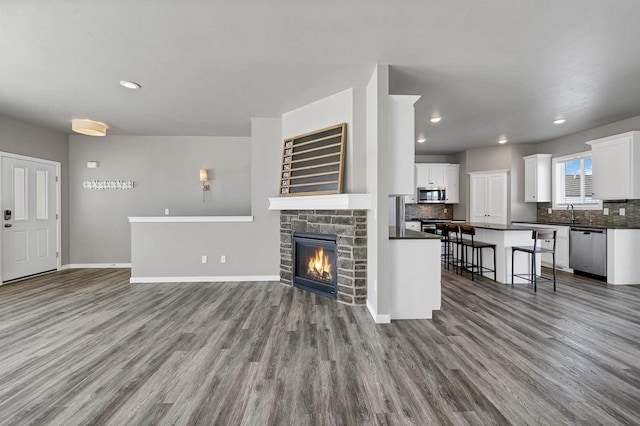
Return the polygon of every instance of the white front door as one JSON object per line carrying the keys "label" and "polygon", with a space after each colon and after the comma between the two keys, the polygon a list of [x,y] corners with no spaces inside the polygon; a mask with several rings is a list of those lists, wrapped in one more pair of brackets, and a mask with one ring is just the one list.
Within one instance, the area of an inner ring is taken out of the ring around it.
{"label": "white front door", "polygon": [[2,257],[2,280],[7,281],[26,276],[57,269],[57,220],[56,165],[3,156],[2,161]]}

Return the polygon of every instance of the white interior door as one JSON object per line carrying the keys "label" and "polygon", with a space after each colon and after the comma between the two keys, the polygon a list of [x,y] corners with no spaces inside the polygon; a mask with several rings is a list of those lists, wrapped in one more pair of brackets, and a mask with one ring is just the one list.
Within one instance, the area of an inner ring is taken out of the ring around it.
{"label": "white interior door", "polygon": [[501,173],[499,174],[490,174],[488,178],[489,191],[488,189],[488,207],[489,223],[494,224],[507,224],[507,178],[506,174]]}
{"label": "white interior door", "polygon": [[26,276],[57,269],[57,222],[56,165],[9,157],[2,157],[2,212],[3,218],[2,237],[2,280],[7,281]]}
{"label": "white interior door", "polygon": [[471,199],[470,214],[471,222],[480,223],[485,223],[487,220],[487,196],[488,198],[487,189],[487,175],[471,175],[470,194],[470,201]]}

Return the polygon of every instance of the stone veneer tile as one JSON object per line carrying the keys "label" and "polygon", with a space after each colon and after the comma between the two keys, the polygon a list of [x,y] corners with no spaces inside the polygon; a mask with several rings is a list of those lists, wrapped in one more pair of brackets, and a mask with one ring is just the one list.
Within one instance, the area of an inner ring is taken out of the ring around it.
{"label": "stone veneer tile", "polygon": [[280,218],[281,229],[280,234],[281,238],[280,251],[281,255],[280,268],[281,284],[292,285],[292,272],[293,232],[316,232],[337,235],[338,253],[337,277],[338,283],[338,301],[347,304],[366,304],[367,235],[366,230],[367,211],[363,210],[323,210],[307,211],[288,210],[281,211]]}
{"label": "stone veneer tile", "polygon": [[[623,202],[603,202],[603,208],[609,208],[609,215],[604,215],[602,210],[575,210],[576,223],[584,225],[590,224],[598,226],[640,226],[640,200],[627,200]],[[544,222],[565,222],[570,225],[571,217],[571,212],[567,210],[553,210],[550,215],[547,210],[552,207],[552,203],[537,203],[537,221]],[[620,216],[619,213],[620,208],[626,208],[626,216]]]}

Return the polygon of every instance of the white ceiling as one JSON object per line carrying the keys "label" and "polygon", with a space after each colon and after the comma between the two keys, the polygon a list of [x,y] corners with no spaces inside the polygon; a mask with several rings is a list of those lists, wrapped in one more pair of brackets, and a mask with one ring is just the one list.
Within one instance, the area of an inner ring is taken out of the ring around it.
{"label": "white ceiling", "polygon": [[[46,1],[0,0],[0,113],[69,132],[71,118],[91,118],[108,123],[111,134],[166,135],[250,135],[250,117],[272,117],[348,87],[364,87],[376,62],[391,64],[391,93],[423,95],[416,108],[416,136],[426,135],[428,142],[416,145],[418,154],[454,153],[467,148],[493,145],[502,134],[514,143],[543,141],[640,114],[640,0],[503,0],[499,1],[367,0],[314,1],[235,0],[223,1],[127,0],[86,0]],[[131,92],[118,86],[122,78],[142,83],[143,89]],[[558,127],[550,122],[558,115],[567,117],[567,123]],[[437,126],[427,121],[434,112],[444,118]]]}

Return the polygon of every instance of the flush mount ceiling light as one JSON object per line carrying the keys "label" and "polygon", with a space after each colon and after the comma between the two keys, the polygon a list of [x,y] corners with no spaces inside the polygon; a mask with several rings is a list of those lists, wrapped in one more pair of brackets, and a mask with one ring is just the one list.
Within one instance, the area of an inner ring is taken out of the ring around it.
{"label": "flush mount ceiling light", "polygon": [[435,123],[439,123],[440,122],[442,118],[439,116],[434,116],[432,117],[431,117],[430,121],[435,124]]}
{"label": "flush mount ceiling light", "polygon": [[500,139],[498,141],[499,144],[503,144],[507,143],[508,139],[507,138],[503,136],[504,137],[500,137]]}
{"label": "flush mount ceiling light", "polygon": [[426,140],[426,138],[422,137],[420,138],[418,138],[417,141],[419,143],[424,143]]}
{"label": "flush mount ceiling light", "polygon": [[141,85],[135,82],[125,80],[121,80],[120,83],[120,85],[126,88],[134,90],[142,88],[141,87]]}
{"label": "flush mount ceiling light", "polygon": [[566,119],[564,118],[558,118],[553,121],[553,124],[562,124],[566,122]]}
{"label": "flush mount ceiling light", "polygon": [[105,136],[108,126],[104,123],[91,120],[87,119],[72,119],[72,129],[74,132],[90,136]]}

